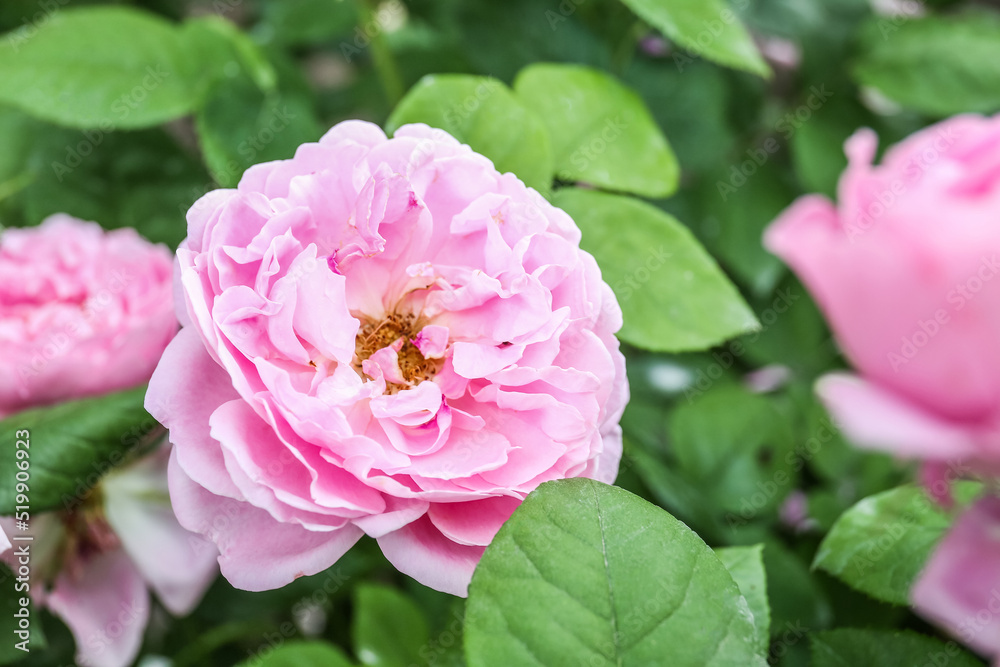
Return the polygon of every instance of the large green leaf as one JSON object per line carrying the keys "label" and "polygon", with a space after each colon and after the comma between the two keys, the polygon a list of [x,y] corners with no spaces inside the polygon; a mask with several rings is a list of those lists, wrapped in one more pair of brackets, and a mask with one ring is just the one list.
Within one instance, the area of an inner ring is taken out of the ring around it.
{"label": "large green leaf", "polygon": [[689,51],[726,66],[742,69],[762,76],[770,76],[770,69],[757,50],[752,39],[733,9],[723,0],[621,0],[639,16]]}
{"label": "large green leaf", "polygon": [[[797,484],[798,477],[794,468],[794,435],[787,418],[782,415],[769,398],[751,392],[741,386],[722,383],[697,396],[691,401],[682,403],[668,416],[672,450],[678,461],[679,470],[709,498],[714,506],[725,512],[729,525],[741,525],[763,515],[772,514],[778,505]],[[727,361],[720,353],[718,358]]]}
{"label": "large green leaf", "polygon": [[580,478],[545,483],[530,495],[489,545],[471,581],[466,617],[466,653],[470,667],[554,665],[632,666],[669,664],[674,667],[761,666],[766,664],[756,638],[753,617],[737,586],[721,562],[695,533],[659,508],[619,488]]}
{"label": "large green leaf", "polygon": [[321,130],[313,109],[307,100],[298,95],[275,92],[266,95],[247,77],[238,77],[220,82],[212,91],[205,105],[197,114],[196,123],[199,140],[207,165],[217,183],[224,187],[234,187],[244,172],[250,165],[273,160],[291,158],[300,144],[320,139]]}
{"label": "large green leaf", "polygon": [[624,340],[638,347],[658,351],[687,351],[708,348],[738,334],[753,330],[759,326],[753,314],[736,289],[686,227],[656,207],[629,197],[565,187],[554,194],[553,202],[571,215],[583,231],[582,247],[596,257],[605,280],[615,292],[624,313],[624,325],[619,335]]}
{"label": "large green leaf", "polygon": [[584,182],[603,188],[651,197],[667,197],[675,191],[678,183],[679,167],[671,148],[639,95],[604,72],[579,65],[537,64],[524,68],[517,78],[513,86],[520,100],[543,120],[551,136],[556,173],[563,180]]}
{"label": "large green leaf", "polygon": [[52,13],[33,35],[16,31],[0,39],[0,99],[45,120],[77,128],[135,128],[155,125],[185,115],[196,106],[203,66],[188,48],[179,27],[151,14],[123,7],[96,7],[62,10]]}
{"label": "large green leaf", "polygon": [[[0,463],[0,479],[13,480],[17,471],[13,444],[18,440],[27,441],[30,461],[28,486],[32,513],[65,508],[75,505],[99,480],[103,474],[123,462],[131,449],[159,431],[159,427],[143,408],[144,386],[122,392],[20,412],[0,421],[0,442],[6,443]],[[16,505],[14,484],[5,482],[0,488],[0,515],[12,515]]]}
{"label": "large green leaf", "polygon": [[988,112],[1000,109],[1000,15],[994,12],[978,11],[949,17],[931,16],[906,22],[882,20],[869,24],[863,34],[861,55],[854,68],[855,77],[861,84],[874,87],[891,99],[903,105],[928,114],[944,116],[962,112]]}
{"label": "large green leaf", "polygon": [[355,591],[355,608],[352,629],[354,650],[362,664],[377,667],[406,667],[421,663],[420,650],[427,645],[429,638],[427,622],[418,606],[408,597],[395,589],[378,585],[362,584]]}
{"label": "large green leaf", "polygon": [[838,629],[811,635],[813,667],[885,667],[889,665],[911,665],[915,667],[938,665],[953,667],[981,667],[982,663],[967,652],[958,647],[955,642],[946,643],[938,639],[924,636],[908,631],[867,630],[855,629]]}
{"label": "large green leaf", "polygon": [[266,652],[261,655],[239,663],[238,667],[352,667],[353,665],[337,646],[319,641],[293,641]]}
{"label": "large green leaf", "polygon": [[[866,498],[855,505],[841,516],[821,544],[812,566],[829,572],[854,588],[879,600],[906,606],[910,589],[934,547],[951,525],[951,514],[940,508],[917,486],[907,485]],[[969,501],[982,489],[978,483],[965,482],[955,485],[955,493],[961,504]]]}
{"label": "large green leaf", "polygon": [[277,73],[273,64],[269,61],[262,48],[237,26],[231,22],[215,15],[209,15],[187,21],[183,27],[183,37],[188,48],[194,50],[203,64],[202,72],[203,76],[202,84],[206,88],[212,87],[214,79],[235,78],[234,65],[246,72],[261,91],[268,93],[273,92],[277,85]]}
{"label": "large green leaf", "polygon": [[715,553],[727,568],[745,598],[754,617],[758,646],[761,651],[767,651],[770,643],[770,611],[768,599],[766,573],[763,561],[763,544],[753,546],[716,548]]}
{"label": "large green leaf", "polygon": [[386,123],[387,132],[393,132],[406,123],[423,123],[444,130],[476,151],[490,158],[500,172],[513,172],[526,184],[544,192],[550,187],[553,174],[553,159],[549,135],[541,120],[514,96],[508,87],[496,79],[466,75],[428,75],[419,81],[398,104]]}

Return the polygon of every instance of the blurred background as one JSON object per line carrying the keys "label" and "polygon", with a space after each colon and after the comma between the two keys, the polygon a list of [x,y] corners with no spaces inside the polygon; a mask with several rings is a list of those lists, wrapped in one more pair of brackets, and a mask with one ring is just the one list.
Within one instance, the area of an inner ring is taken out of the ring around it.
{"label": "blurred background", "polygon": [[[381,3],[328,0],[233,0],[100,3],[71,0],[4,0],[0,5],[0,49],[15,54],[57,12],[84,5],[129,5],[176,22],[206,16],[205,30],[241,32],[224,51],[203,54],[197,65],[214,70],[190,109],[165,113],[165,122],[130,122],[132,105],[146,94],[140,85],[115,110],[122,123],[98,119],[86,130],[18,111],[0,94],[0,222],[7,226],[31,225],[58,211],[113,227],[133,226],[148,238],[176,247],[185,235],[184,212],[199,196],[216,187],[232,187],[250,164],[288,157],[341,119],[360,118],[382,124],[409,88],[429,73],[468,73],[492,76],[510,85],[520,68],[540,61],[581,63],[606,71],[639,93],[673,148],[681,167],[680,189],[671,198],[652,202],[688,225],[740,289],[763,328],[700,354],[656,354],[625,347],[633,399],[624,418],[626,449],[618,484],[666,508],[714,546],[763,543],[772,617],[772,665],[809,665],[807,632],[839,626],[912,629],[939,634],[906,610],[869,599],[810,566],[819,543],[839,515],[861,498],[894,487],[912,475],[912,470],[883,456],[860,452],[844,443],[811,393],[813,379],[842,363],[825,323],[804,289],[760,244],[761,230],[802,192],[833,194],[845,161],[842,142],[859,126],[875,128],[883,148],[946,114],[1000,109],[1000,15],[994,2],[847,0],[741,0],[732,4],[774,74],[769,78],[720,66],[670,42],[618,0],[390,0]],[[143,664],[226,665],[252,658],[293,638],[324,637],[348,648],[366,665],[459,665],[462,601],[424,588],[388,567],[373,542],[365,540],[326,573],[304,578],[281,590],[252,594],[232,589],[221,577],[192,616],[175,621],[158,609],[147,636]],[[46,615],[47,651],[30,655],[31,666],[71,664],[73,642],[62,625]],[[54,65],[86,76],[100,76],[67,59]],[[149,86],[170,85],[169,75],[149,71]]]}

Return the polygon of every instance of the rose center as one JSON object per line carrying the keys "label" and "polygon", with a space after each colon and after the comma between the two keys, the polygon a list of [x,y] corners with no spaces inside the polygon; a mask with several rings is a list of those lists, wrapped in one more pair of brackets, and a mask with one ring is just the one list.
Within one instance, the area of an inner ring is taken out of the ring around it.
{"label": "rose center", "polygon": [[[438,372],[442,363],[440,359],[426,359],[412,341],[421,328],[414,314],[391,313],[379,322],[361,317],[361,324],[356,339],[355,358],[353,364],[356,371],[363,376],[362,364],[379,350],[391,346],[402,338],[401,346],[397,351],[399,369],[406,382],[413,386],[431,378]],[[394,394],[408,386],[387,381],[387,391]]]}

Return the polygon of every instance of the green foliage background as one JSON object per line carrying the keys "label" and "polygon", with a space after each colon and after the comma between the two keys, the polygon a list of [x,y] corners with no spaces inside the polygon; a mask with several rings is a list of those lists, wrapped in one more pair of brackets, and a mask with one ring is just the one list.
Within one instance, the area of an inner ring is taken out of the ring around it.
{"label": "green foliage background", "polygon": [[[946,115],[1000,109],[1000,12],[949,0],[903,3],[900,16],[876,16],[867,0],[413,0],[391,3],[344,0],[216,0],[111,2],[7,0],[0,6],[0,223],[32,226],[54,211],[138,231],[173,248],[185,235],[184,212],[205,191],[235,185],[246,166],[289,156],[340,120],[361,117],[392,130],[407,122],[425,122],[451,132],[570,211],[622,304],[632,400],[623,420],[626,446],[617,490],[579,480],[545,485],[504,528],[476,573],[468,603],[422,587],[391,569],[372,541],[363,541],[332,569],[273,592],[250,594],[218,580],[192,616],[171,620],[161,609],[147,632],[143,655],[168,657],[174,665],[513,665],[920,665],[953,644],[905,608],[908,586],[953,516],[926,504],[905,465],[849,447],[811,394],[817,375],[843,365],[823,319],[801,285],[759,244],[762,229],[801,192],[834,193],[845,139],[861,125],[876,129],[883,147]],[[149,420],[125,393],[98,405],[60,406],[78,428],[54,428],[52,460],[87,469],[87,455],[109,448],[100,439]],[[57,619],[40,611],[48,648],[33,651],[28,664],[41,667],[72,662],[73,640]],[[948,664],[981,664],[964,652]],[[808,518],[792,521],[787,510],[797,505]],[[0,663],[17,658],[4,641]]]}

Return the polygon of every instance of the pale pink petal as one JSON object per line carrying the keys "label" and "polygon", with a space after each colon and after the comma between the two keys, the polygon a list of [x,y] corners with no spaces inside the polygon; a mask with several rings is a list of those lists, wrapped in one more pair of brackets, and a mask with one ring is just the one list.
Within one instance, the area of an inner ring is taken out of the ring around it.
{"label": "pale pink petal", "polygon": [[[233,400],[219,407],[210,418],[211,435],[223,450],[227,469],[245,499],[257,507],[267,510],[277,521],[306,524],[321,530],[328,530],[324,526],[342,526],[345,518],[380,512],[384,507],[384,502],[378,493],[316,456],[309,456],[307,465],[306,453],[285,444],[278,436],[273,427],[242,400]],[[312,484],[321,476],[326,478],[322,490],[324,505],[319,505],[314,499],[318,494]],[[302,443],[303,450],[313,450],[314,446]]]}
{"label": "pale pink petal", "polygon": [[418,348],[423,356],[428,359],[435,359],[443,357],[449,341],[449,331],[446,327],[435,325],[429,325],[422,328],[413,341],[414,345]]}
{"label": "pale pink petal", "polygon": [[169,430],[169,438],[174,447],[174,455],[190,477],[214,494],[241,499],[241,494],[226,472],[221,448],[210,436],[209,421],[212,414],[221,404],[238,397],[225,370],[207,352],[194,327],[184,327],[167,348],[149,384],[145,401],[145,409]]}
{"label": "pale pink petal", "polygon": [[815,390],[831,414],[835,423],[849,439],[859,445],[885,450],[904,457],[930,458],[942,460],[972,455],[976,452],[976,444],[970,433],[958,426],[951,424],[872,383],[851,375],[836,373],[824,376],[817,383]]}
{"label": "pale pink petal", "polygon": [[521,499],[510,497],[496,497],[473,502],[453,503],[432,503],[427,515],[435,527],[447,538],[461,545],[470,546],[488,546],[502,525],[521,504]]}
{"label": "pale pink petal", "polygon": [[220,552],[219,561],[223,575],[237,588],[252,591],[260,591],[281,587],[300,577],[319,573],[334,564],[363,534],[361,530],[349,524],[328,532],[313,532],[295,524],[277,522],[266,512],[247,503],[214,495],[192,481],[178,464],[176,454],[172,453],[169,466],[169,480],[171,499],[179,520],[184,527],[207,537],[217,544]]}
{"label": "pale pink petal", "polygon": [[623,449],[623,443],[622,428],[617,424],[617,417],[608,428],[601,434],[602,442],[602,448],[600,454],[596,459],[592,459],[594,465],[583,475],[609,485],[613,484],[618,475]]}
{"label": "pale pink petal", "polygon": [[105,476],[101,483],[106,517],[135,566],[154,590],[165,607],[175,615],[185,615],[195,607],[218,573],[218,552],[213,544],[179,526],[169,502],[167,476],[168,448],[163,448],[128,467]]}
{"label": "pale pink petal", "polygon": [[922,615],[943,627],[964,643],[987,655],[1000,657],[1000,498],[992,495],[980,499],[961,515],[934,552],[911,592],[911,599],[916,610]]}
{"label": "pale pink petal", "polygon": [[353,523],[371,537],[378,538],[394,531],[418,519],[426,513],[429,506],[427,501],[387,496],[386,509],[383,513],[355,519]]}
{"label": "pale pink petal", "polygon": [[373,123],[359,120],[348,120],[337,124],[319,139],[321,144],[336,144],[342,142],[353,142],[370,147],[376,146],[386,140],[386,135],[379,126]]}
{"label": "pale pink petal", "polygon": [[126,667],[132,663],[139,651],[149,615],[149,595],[142,577],[126,553],[120,549],[92,556],[84,562],[76,564],[80,569],[72,573],[65,570],[58,576],[46,602],[46,606],[67,624],[76,642],[76,658],[79,663],[91,667]]}
{"label": "pale pink petal", "polygon": [[429,587],[461,597],[467,596],[469,583],[475,568],[484,551],[484,547],[459,545],[446,537],[436,528],[428,517],[424,516],[400,529],[378,538],[379,545],[384,555],[397,569]]}

